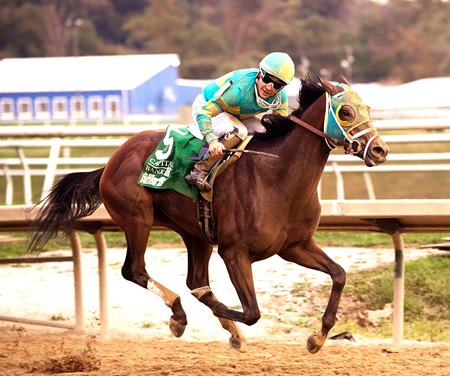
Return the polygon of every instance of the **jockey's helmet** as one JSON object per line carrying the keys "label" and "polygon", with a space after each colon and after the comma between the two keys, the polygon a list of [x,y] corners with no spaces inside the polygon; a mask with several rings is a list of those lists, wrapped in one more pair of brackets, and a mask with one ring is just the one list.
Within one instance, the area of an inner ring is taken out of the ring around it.
{"label": "jockey's helmet", "polygon": [[289,85],[295,74],[295,66],[293,61],[289,55],[285,53],[279,52],[273,52],[264,57],[261,61],[259,67],[266,72],[274,76]]}

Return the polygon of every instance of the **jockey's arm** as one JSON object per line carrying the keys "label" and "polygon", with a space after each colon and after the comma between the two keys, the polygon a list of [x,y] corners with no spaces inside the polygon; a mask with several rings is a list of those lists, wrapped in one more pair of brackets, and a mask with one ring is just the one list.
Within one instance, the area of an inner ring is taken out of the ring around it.
{"label": "jockey's arm", "polygon": [[198,111],[195,118],[197,124],[201,132],[209,146],[209,152],[214,156],[219,156],[223,154],[223,150],[225,147],[218,139],[217,135],[213,133],[212,121],[211,119],[223,112],[230,112],[232,108],[239,107],[239,91],[225,90],[223,89],[228,89],[229,85],[225,87],[203,106]]}
{"label": "jockey's arm", "polygon": [[213,140],[217,140],[219,138],[213,133],[212,120],[210,119],[225,111],[217,102],[211,100],[207,102],[203,106],[199,108],[198,112],[196,113],[195,120],[201,132],[204,137],[206,142],[208,143]]}

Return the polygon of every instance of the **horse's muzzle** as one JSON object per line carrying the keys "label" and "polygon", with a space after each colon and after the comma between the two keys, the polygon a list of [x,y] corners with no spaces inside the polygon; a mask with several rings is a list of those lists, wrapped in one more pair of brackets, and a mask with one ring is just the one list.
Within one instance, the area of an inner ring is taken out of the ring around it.
{"label": "horse's muzzle", "polygon": [[371,167],[379,165],[385,162],[389,153],[389,148],[387,144],[379,137],[373,142],[367,146],[366,155],[365,153],[364,160],[366,166]]}

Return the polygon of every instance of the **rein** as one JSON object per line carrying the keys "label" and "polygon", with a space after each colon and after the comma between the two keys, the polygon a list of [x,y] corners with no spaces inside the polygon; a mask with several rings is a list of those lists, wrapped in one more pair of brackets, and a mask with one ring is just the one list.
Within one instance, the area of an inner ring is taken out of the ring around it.
{"label": "rein", "polygon": [[347,150],[348,150],[351,145],[351,143],[347,141],[343,141],[333,137],[321,131],[293,115],[289,115],[288,118],[290,120],[296,124],[302,126],[312,132],[328,140],[337,145],[345,147],[343,148]]}

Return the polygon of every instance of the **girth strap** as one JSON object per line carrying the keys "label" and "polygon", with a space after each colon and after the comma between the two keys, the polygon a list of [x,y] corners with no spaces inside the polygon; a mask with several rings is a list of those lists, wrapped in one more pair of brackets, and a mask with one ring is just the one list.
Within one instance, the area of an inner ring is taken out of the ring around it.
{"label": "girth strap", "polygon": [[214,245],[218,245],[217,239],[217,235],[216,224],[214,220],[212,205],[212,202],[205,200],[202,195],[199,194],[198,197],[197,207],[198,213],[198,221],[204,235],[210,244]]}

